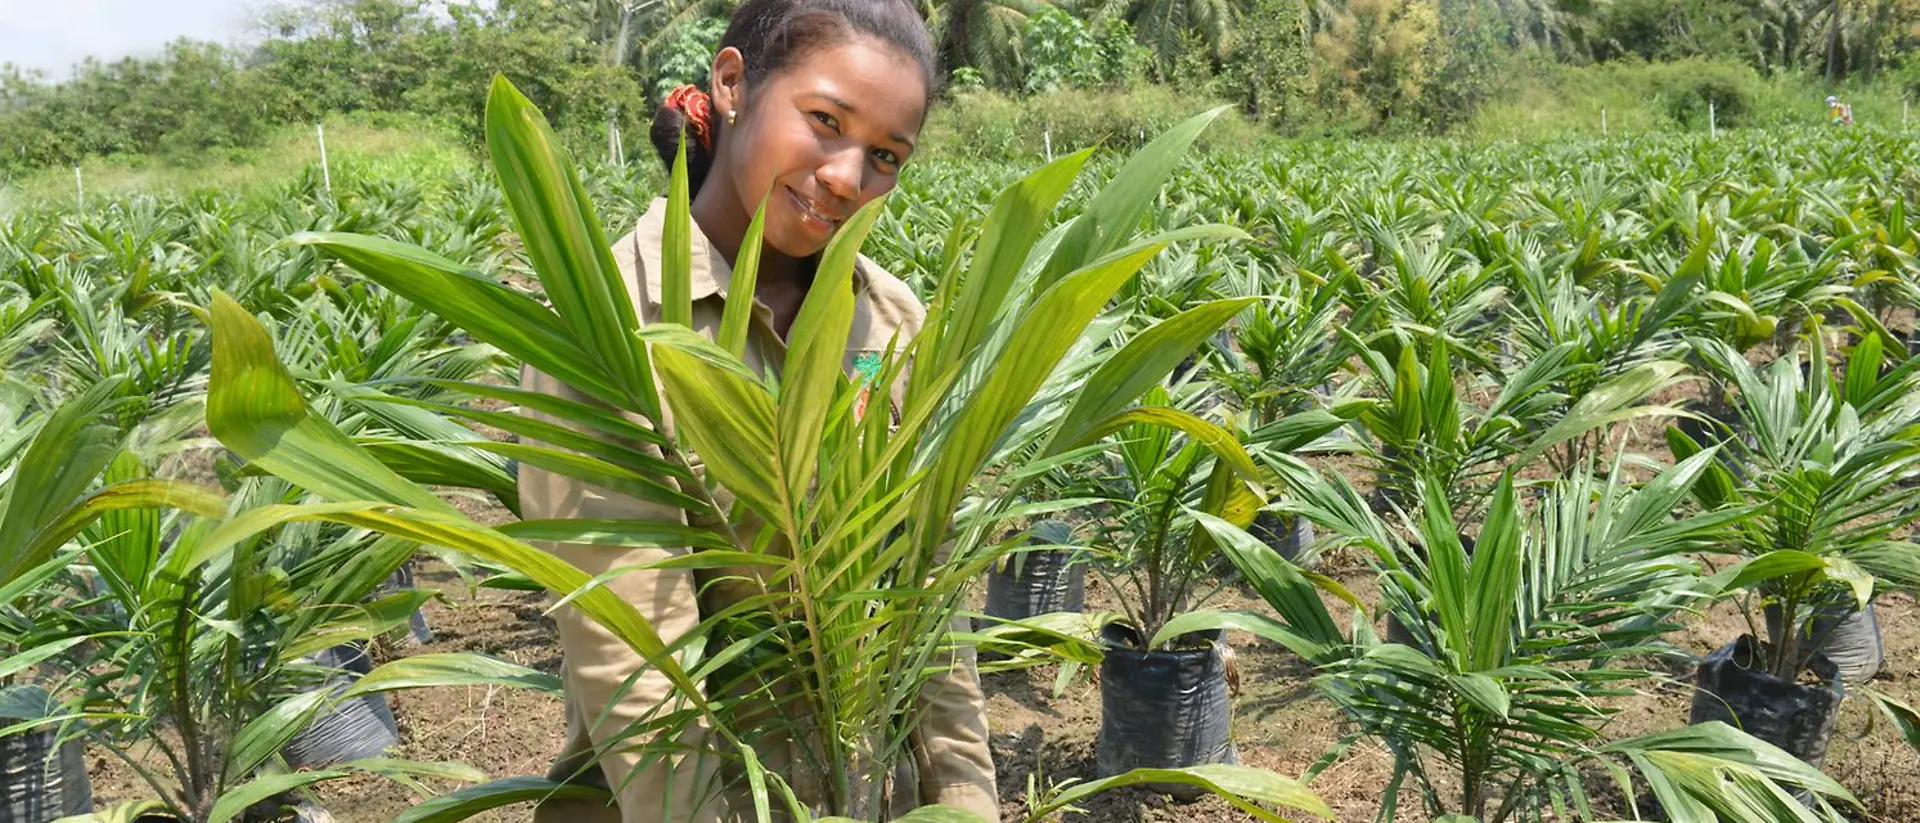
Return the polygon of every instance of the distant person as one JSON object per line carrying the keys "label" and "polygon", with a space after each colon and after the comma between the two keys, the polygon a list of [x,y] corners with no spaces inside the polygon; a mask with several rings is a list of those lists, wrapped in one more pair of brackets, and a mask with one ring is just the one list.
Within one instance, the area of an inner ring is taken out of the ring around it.
{"label": "distant person", "polygon": [[1852,126],[1854,122],[1850,104],[1844,102],[1836,96],[1829,96],[1825,99],[1829,112],[1830,124],[1837,126]]}

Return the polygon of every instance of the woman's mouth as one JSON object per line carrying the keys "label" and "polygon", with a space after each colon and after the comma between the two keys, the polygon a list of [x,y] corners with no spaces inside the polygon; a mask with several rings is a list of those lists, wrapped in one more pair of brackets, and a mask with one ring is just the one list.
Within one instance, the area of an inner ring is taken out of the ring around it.
{"label": "woman's mouth", "polygon": [[832,216],[824,209],[813,201],[802,196],[789,186],[786,190],[793,202],[803,224],[822,233],[832,233],[842,220]]}

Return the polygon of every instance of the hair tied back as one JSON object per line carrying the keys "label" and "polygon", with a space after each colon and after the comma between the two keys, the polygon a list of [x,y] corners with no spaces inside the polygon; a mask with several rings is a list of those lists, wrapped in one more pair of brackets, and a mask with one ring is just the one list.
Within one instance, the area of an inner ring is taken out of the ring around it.
{"label": "hair tied back", "polygon": [[712,151],[712,126],[713,110],[710,96],[693,85],[683,85],[673,90],[663,102],[666,107],[678,110],[684,114],[691,131],[701,149]]}

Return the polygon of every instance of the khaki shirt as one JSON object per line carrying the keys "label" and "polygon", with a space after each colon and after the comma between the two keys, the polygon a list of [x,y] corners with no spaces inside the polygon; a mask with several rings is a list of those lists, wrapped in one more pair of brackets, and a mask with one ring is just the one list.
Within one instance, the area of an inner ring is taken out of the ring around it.
{"label": "khaki shirt", "polygon": [[[617,750],[600,757],[598,769],[587,768],[595,745],[613,745],[622,729],[671,698],[673,690],[665,678],[647,671],[622,688],[644,663],[628,646],[595,622],[568,606],[555,613],[563,652],[568,729],[565,747],[550,776],[617,787],[619,811],[550,801],[535,814],[538,821],[620,820],[624,823],[685,823],[752,818],[751,806],[709,798],[713,774],[692,758],[670,759]],[[994,768],[989,754],[984,700],[969,651],[961,653],[947,676],[933,680],[922,692],[923,721],[916,734],[911,773],[895,777],[891,803],[897,813],[917,803],[954,805],[990,820],[999,820]],[[742,593],[690,570],[650,570],[619,575],[606,586],[637,607],[669,645],[699,624],[701,616],[735,601]],[[853,279],[858,293],[844,364],[851,378],[857,359],[903,344],[919,331],[926,314],[910,288],[862,256]],[[522,464],[519,473],[520,500],[525,518],[617,518],[684,519],[684,513]],[[658,320],[661,300],[660,267],[665,200],[657,200],[629,234],[615,243],[612,251],[643,325]],[[730,279],[730,264],[694,224],[691,278],[694,329],[712,338],[719,329]],[[545,544],[545,548],[591,575],[682,554],[687,550],[640,549],[573,544]],[[784,360],[787,343],[772,329],[770,309],[756,301],[744,361],[757,371]],[[582,401],[587,399],[551,377],[526,367],[522,374],[522,388]],[[783,753],[761,751],[761,759],[773,768],[789,760]],[[906,380],[895,381],[894,406],[903,403]],[[796,784],[795,791],[804,800],[818,788]]]}

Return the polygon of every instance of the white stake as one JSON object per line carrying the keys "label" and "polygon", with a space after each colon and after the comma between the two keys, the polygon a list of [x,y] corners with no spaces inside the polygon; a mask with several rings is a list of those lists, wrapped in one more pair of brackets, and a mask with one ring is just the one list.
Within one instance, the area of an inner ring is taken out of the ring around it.
{"label": "white stake", "polygon": [[1054,160],[1053,151],[1051,147],[1050,128],[1043,130],[1043,138],[1046,161],[1050,163]]}
{"label": "white stake", "polygon": [[323,171],[323,185],[326,192],[330,194],[331,190],[330,173],[324,136],[324,123],[317,123],[316,127],[319,152]]}
{"label": "white stake", "polygon": [[1604,106],[1601,111],[1601,122],[1603,134],[1603,137],[1608,135],[1609,131],[1608,127],[1607,110]]}
{"label": "white stake", "polygon": [[74,174],[76,182],[76,211],[84,211],[84,189],[81,168],[77,162],[74,166]]}
{"label": "white stake", "polygon": [[1714,103],[1710,100],[1709,105],[1709,125],[1710,139],[1717,139],[1716,116],[1716,108]]}

